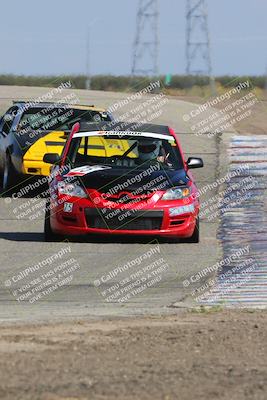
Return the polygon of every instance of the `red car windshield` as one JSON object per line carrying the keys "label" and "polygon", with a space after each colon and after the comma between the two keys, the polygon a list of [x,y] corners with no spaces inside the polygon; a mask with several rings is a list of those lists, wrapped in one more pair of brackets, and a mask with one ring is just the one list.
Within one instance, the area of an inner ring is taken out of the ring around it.
{"label": "red car windshield", "polygon": [[108,165],[114,167],[135,168],[138,166],[146,168],[148,164],[152,164],[157,163],[165,169],[175,169],[173,170],[183,169],[183,161],[177,145],[173,137],[167,139],[163,139],[125,136],[106,136],[97,135],[93,136],[89,136],[73,138],[67,155],[67,159],[75,167],[87,165]]}

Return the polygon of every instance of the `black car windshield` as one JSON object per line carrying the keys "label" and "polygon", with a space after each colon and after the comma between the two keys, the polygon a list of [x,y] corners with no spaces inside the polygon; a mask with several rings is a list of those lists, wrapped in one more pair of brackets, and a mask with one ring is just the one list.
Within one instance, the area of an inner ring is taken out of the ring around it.
{"label": "black car windshield", "polygon": [[65,131],[69,131],[74,124],[82,119],[82,120],[94,123],[102,121],[111,121],[111,117],[108,113],[90,109],[82,109],[71,108],[71,106],[63,107],[54,107],[32,108],[23,113],[19,123],[18,130],[26,133],[29,131],[39,131],[39,132],[51,130]]}
{"label": "black car windshield", "polygon": [[73,168],[87,165],[91,166],[98,165],[102,165],[122,168],[134,168],[138,167],[146,169],[148,165],[157,164],[163,169],[183,169],[183,161],[179,149],[173,137],[170,136],[168,139],[160,139],[153,137],[142,137],[138,136],[134,137],[125,135],[115,136],[110,135],[108,136],[97,135],[91,136],[79,137],[72,139],[70,147],[67,156],[67,160],[72,164]]}

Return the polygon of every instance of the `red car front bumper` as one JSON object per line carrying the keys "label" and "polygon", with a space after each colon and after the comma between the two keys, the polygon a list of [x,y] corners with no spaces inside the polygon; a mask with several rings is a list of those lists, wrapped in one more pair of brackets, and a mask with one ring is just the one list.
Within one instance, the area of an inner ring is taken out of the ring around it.
{"label": "red car front bumper", "polygon": [[[167,204],[158,203],[154,208],[144,207],[138,210],[138,205],[136,204],[136,210],[132,209],[122,211],[118,208],[107,209],[107,208],[96,207],[92,202],[87,199],[70,198],[67,202],[74,204],[71,212],[64,212],[64,204],[58,205],[52,204],[50,219],[52,229],[55,233],[65,235],[109,234],[122,235],[148,235],[181,238],[187,238],[191,237],[194,231],[199,210],[199,204],[196,200],[194,203],[194,212],[186,213],[171,218],[169,211],[170,207],[177,207],[185,205],[182,201],[171,202]],[[114,226],[114,219],[116,222]]]}

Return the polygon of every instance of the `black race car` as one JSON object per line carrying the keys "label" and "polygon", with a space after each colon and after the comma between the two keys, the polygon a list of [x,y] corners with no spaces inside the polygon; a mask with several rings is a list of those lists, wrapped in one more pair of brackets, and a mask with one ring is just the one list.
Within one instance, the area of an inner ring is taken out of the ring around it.
{"label": "black race car", "polygon": [[113,117],[107,111],[94,106],[72,105],[58,103],[37,103],[21,101],[14,101],[12,106],[7,111],[0,119],[0,179],[3,193],[11,190],[21,179],[23,175],[49,176],[51,165],[43,162],[43,154],[50,152],[61,154],[67,137],[73,124],[81,120],[90,122],[111,121]]}

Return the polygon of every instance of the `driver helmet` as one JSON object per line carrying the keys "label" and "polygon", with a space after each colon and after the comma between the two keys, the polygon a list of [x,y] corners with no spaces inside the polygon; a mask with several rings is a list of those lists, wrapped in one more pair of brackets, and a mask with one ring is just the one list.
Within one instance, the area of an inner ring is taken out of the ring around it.
{"label": "driver helmet", "polygon": [[160,140],[152,140],[148,139],[150,140],[141,140],[138,144],[138,146],[139,160],[144,162],[152,160],[157,159],[160,153],[161,145],[162,144]]}

